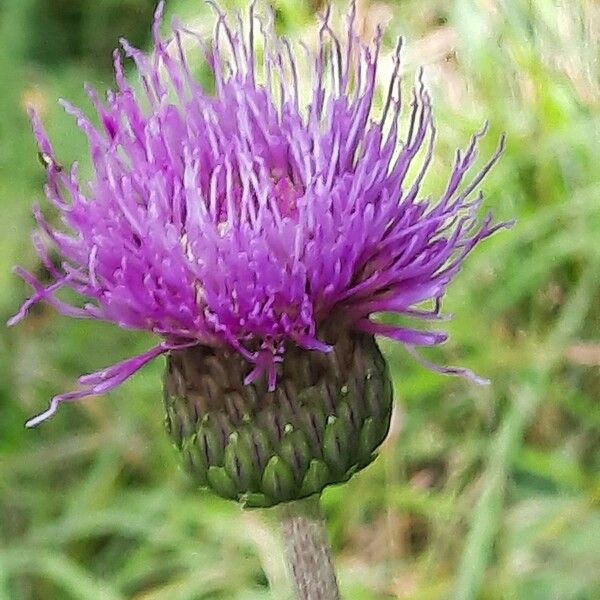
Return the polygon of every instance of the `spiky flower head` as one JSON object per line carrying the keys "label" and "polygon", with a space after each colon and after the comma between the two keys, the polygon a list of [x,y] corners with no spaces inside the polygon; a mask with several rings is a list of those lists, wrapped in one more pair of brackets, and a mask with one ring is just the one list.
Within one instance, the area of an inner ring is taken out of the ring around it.
{"label": "spiky flower head", "polygon": [[[113,54],[117,88],[102,102],[91,88],[87,90],[102,125],[98,128],[77,108],[63,102],[89,140],[94,178],[82,184],[76,166],[63,170],[36,115],[32,113],[33,130],[49,171],[45,195],[61,216],[62,226],[55,230],[35,207],[37,249],[54,282],[45,286],[20,267],[16,271],[35,291],[10,322],[20,321],[35,302],[44,301],[66,316],[111,321],[126,329],[153,331],[161,341],[145,353],[79,379],[83,389],[54,397],[48,410],[27,423],[31,427],[53,414],[60,403],[112,390],[155,357],[167,352],[166,404],[171,433],[190,463],[201,463],[202,483],[225,475],[221,493],[235,497],[263,489],[266,468],[276,452],[285,464],[282,440],[318,411],[309,433],[291,449],[287,467],[273,475],[269,499],[297,496],[314,458],[324,459],[324,437],[339,454],[341,437],[327,432],[340,419],[355,429],[341,467],[325,460],[329,475],[312,478],[325,484],[342,479],[364,464],[386,434],[391,404],[389,378],[372,336],[380,335],[397,340],[416,356],[415,347],[438,345],[447,338],[442,332],[379,323],[375,317],[387,312],[419,320],[440,320],[440,300],[472,248],[498,228],[487,215],[480,223],[478,185],[499,156],[500,148],[479,172],[468,174],[476,159],[480,131],[456,157],[444,194],[434,200],[421,197],[420,186],[432,158],[435,134],[430,97],[419,73],[414,86],[407,128],[400,128],[400,43],[393,57],[394,64],[381,111],[373,108],[382,33],[367,45],[355,33],[355,8],[348,13],[348,38],[342,42],[332,31],[328,10],[321,18],[317,50],[296,47],[274,33],[272,18],[260,19],[252,2],[247,18],[232,26],[217,6],[214,38],[208,43],[175,20],[167,40],[159,33],[164,5],[161,1],[154,20],[152,52],[146,54],[122,40],[123,52],[135,62],[141,85],[133,89],[124,75],[121,52]],[[214,75],[214,92],[206,91],[194,76],[187,57],[190,43],[200,52]],[[240,455],[226,458],[227,446],[248,434],[246,456],[260,472],[261,483],[250,482],[254,475],[240,475]],[[264,451],[256,448],[255,415],[285,404],[287,412],[265,428]],[[65,287],[83,299],[76,307],[58,298]],[[50,260],[44,239],[63,257],[58,267]],[[291,473],[293,493],[281,493],[281,480]],[[299,79],[300,63],[313,75],[307,86]],[[431,366],[441,371],[475,377],[466,370]],[[300,405],[313,411],[298,417]],[[350,387],[356,398],[343,400]]]}

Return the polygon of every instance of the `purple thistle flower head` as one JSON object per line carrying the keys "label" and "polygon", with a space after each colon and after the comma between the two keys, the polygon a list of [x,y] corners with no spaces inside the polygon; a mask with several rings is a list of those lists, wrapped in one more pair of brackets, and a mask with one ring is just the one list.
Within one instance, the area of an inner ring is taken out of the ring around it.
{"label": "purple thistle flower head", "polygon": [[[275,36],[272,20],[259,18],[253,1],[247,19],[232,27],[217,6],[214,39],[208,44],[175,20],[168,40],[159,35],[164,5],[161,1],[154,19],[152,53],[146,54],[122,40],[124,55],[134,60],[142,85],[135,91],[125,78],[120,51],[114,54],[116,86],[103,103],[92,89],[86,89],[102,124],[98,129],[79,109],[62,102],[88,139],[95,176],[82,184],[76,166],[64,171],[35,113],[31,114],[35,136],[47,166],[46,197],[59,213],[63,225],[55,230],[36,207],[34,211],[39,230],[34,239],[38,253],[54,282],[46,286],[20,267],[15,270],[34,290],[10,323],[20,321],[35,302],[44,301],[66,316],[111,321],[126,329],[153,331],[162,341],[145,353],[80,379],[83,389],[54,397],[48,410],[27,423],[31,427],[53,414],[60,403],[112,390],[152,359],[166,352],[198,345],[227,347],[243,356],[248,365],[246,384],[264,376],[271,390],[276,386],[278,367],[290,345],[324,354],[331,348],[319,335],[325,323],[398,340],[413,354],[415,347],[441,344],[447,336],[443,333],[380,323],[373,318],[382,312],[429,320],[440,320],[440,300],[472,248],[501,226],[477,218],[482,196],[475,191],[500,154],[501,147],[478,173],[470,173],[484,128],[456,158],[444,193],[435,200],[421,197],[420,186],[432,159],[435,134],[430,96],[419,74],[413,90],[408,127],[400,128],[400,43],[381,112],[373,109],[381,33],[369,47],[354,33],[355,9],[349,11],[348,36],[343,44],[331,30],[329,10],[321,19],[318,49],[295,51],[288,40]],[[193,76],[186,55],[191,40],[214,73],[215,93],[208,93]],[[66,287],[83,298],[78,306],[67,304],[57,296]],[[303,61],[313,75],[308,86],[300,81],[298,63]],[[46,253],[47,240],[57,249],[62,261],[57,268]],[[474,376],[465,370],[428,365],[443,372]],[[255,49],[260,37],[264,49],[260,59]]]}

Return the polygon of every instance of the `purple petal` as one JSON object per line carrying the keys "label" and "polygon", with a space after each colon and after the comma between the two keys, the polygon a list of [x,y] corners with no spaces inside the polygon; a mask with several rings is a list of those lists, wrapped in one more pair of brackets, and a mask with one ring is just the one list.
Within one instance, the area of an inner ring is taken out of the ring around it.
{"label": "purple petal", "polygon": [[[295,43],[276,37],[273,14],[262,20],[251,2],[247,20],[231,21],[213,1],[216,23],[212,40],[204,40],[175,21],[169,38],[160,37],[165,2],[159,2],[152,27],[153,51],[146,53],[121,40],[124,55],[134,63],[142,85],[132,87],[126,80],[121,52],[113,54],[116,88],[103,99],[89,86],[85,90],[97,115],[92,117],[64,100],[62,104],[88,139],[93,172],[92,181],[82,181],[76,167],[63,170],[37,116],[30,112],[34,135],[47,170],[46,196],[63,223],[56,231],[37,209],[35,215],[42,241],[33,242],[53,281],[46,287],[25,271],[18,271],[34,292],[8,324],[21,320],[34,303],[44,301],[66,316],[109,320],[124,328],[150,331],[168,340],[191,340],[195,343],[226,346],[239,352],[250,363],[247,383],[264,376],[272,389],[276,384],[277,367],[290,343],[319,353],[332,350],[318,338],[328,320],[355,323],[358,330],[395,339],[408,347],[443,343],[446,334],[379,324],[371,318],[381,312],[434,321],[441,320],[437,304],[433,312],[422,308],[440,300],[471,250],[505,224],[492,225],[489,217],[479,220],[480,185],[501,154],[504,141],[480,170],[473,169],[487,125],[473,136],[464,150],[458,151],[441,198],[422,197],[421,188],[434,156],[435,130],[432,100],[419,71],[408,108],[400,98],[401,40],[397,46],[381,113],[374,111],[382,31],[367,45],[356,32],[356,8],[351,6],[345,40],[334,34],[330,9],[321,17],[317,51],[298,52]],[[52,415],[59,403],[113,389],[165,347],[160,345],[148,353],[81,380],[88,389],[56,397],[47,412]],[[216,93],[211,96],[193,77],[187,59],[187,39],[214,74]],[[65,288],[81,298],[72,306],[56,297]],[[60,266],[52,265],[43,242],[50,242],[60,259]],[[302,62],[311,74],[310,82],[299,77]]]}
{"label": "purple petal", "polygon": [[26,427],[30,428],[34,427],[55,414],[60,404],[64,402],[70,402],[96,395],[104,394],[118,386],[129,378],[149,362],[160,355],[171,350],[186,348],[196,344],[192,343],[171,344],[164,342],[143,353],[122,361],[100,371],[80,377],[78,382],[86,387],[82,390],[70,392],[55,396],[51,401],[47,410],[26,422]]}

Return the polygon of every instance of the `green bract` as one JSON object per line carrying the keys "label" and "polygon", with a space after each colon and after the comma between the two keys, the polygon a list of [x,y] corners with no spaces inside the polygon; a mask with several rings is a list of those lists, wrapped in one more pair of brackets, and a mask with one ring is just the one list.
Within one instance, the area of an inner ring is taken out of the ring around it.
{"label": "green bract", "polygon": [[244,385],[247,364],[239,354],[222,348],[196,347],[171,352],[168,356],[164,390],[167,430],[183,456],[186,468],[201,486],[209,488],[221,496],[239,501],[249,507],[265,507],[319,493],[328,485],[346,481],[375,458],[375,452],[388,432],[392,407],[392,388],[386,364],[372,336],[344,331],[337,338],[328,340],[333,346],[333,351],[326,354],[292,347],[285,353],[276,389],[270,392],[264,379]]}

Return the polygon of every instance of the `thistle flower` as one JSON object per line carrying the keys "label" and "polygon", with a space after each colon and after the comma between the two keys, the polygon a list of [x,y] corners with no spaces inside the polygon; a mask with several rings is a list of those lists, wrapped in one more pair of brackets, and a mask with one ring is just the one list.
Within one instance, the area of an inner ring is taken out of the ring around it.
{"label": "thistle flower", "polygon": [[[31,114],[35,136],[47,166],[46,197],[59,214],[63,225],[54,229],[36,206],[36,250],[54,282],[46,286],[20,267],[15,270],[35,291],[9,323],[20,321],[32,305],[43,300],[65,316],[111,321],[126,329],[152,331],[161,341],[145,353],[79,379],[83,389],[53,397],[49,409],[26,424],[33,427],[56,412],[60,403],[109,392],[154,358],[167,353],[165,400],[168,429],[197,479],[223,495],[262,506],[320,491],[327,484],[345,479],[368,463],[388,431],[392,389],[386,367],[372,336],[395,339],[420,360],[415,348],[443,343],[447,334],[414,325],[380,323],[375,316],[386,312],[419,321],[440,321],[441,298],[474,245],[498,229],[488,214],[480,223],[478,185],[500,155],[501,147],[480,171],[470,174],[485,127],[456,158],[443,195],[435,200],[421,197],[420,187],[433,155],[435,133],[430,96],[419,73],[413,90],[407,129],[400,128],[400,43],[393,54],[394,65],[381,111],[373,109],[382,32],[369,47],[355,35],[355,7],[348,14],[348,36],[343,44],[331,30],[329,10],[321,18],[318,49],[296,51],[288,40],[275,36],[272,20],[257,17],[253,1],[247,18],[232,27],[217,6],[214,38],[209,44],[175,20],[168,40],[159,33],[164,5],[161,1],[154,18],[152,53],[147,55],[122,40],[122,49],[138,69],[142,91],[134,90],[125,78],[120,51],[113,54],[117,89],[102,102],[94,90],[86,89],[101,124],[98,129],[77,107],[62,103],[88,138],[95,177],[82,185],[76,166],[63,170],[36,114]],[[186,39],[196,44],[214,75],[215,93],[208,93],[194,77],[187,58]],[[69,288],[83,299],[79,305],[66,304],[57,294]],[[307,63],[313,78],[307,87],[299,79],[298,61]],[[427,364],[432,369],[477,380],[469,371]],[[61,257],[60,267],[50,261],[43,238],[50,242]]]}

